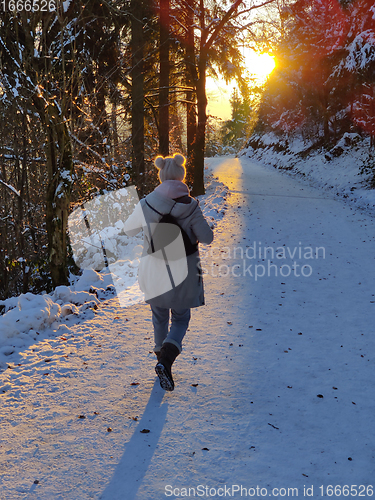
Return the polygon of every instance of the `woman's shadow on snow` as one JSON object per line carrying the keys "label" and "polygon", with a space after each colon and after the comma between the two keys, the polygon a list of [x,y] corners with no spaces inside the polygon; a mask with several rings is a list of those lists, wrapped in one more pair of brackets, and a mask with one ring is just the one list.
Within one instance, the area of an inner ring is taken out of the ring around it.
{"label": "woman's shadow on snow", "polygon": [[[119,463],[111,480],[104,491],[99,497],[100,500],[134,500],[146,474],[156,448],[164,426],[168,409],[168,402],[162,403],[165,392],[160,387],[158,378],[154,384],[150,397],[142,417],[130,440],[126,446],[126,450]],[[144,428],[151,432],[141,433]]]}

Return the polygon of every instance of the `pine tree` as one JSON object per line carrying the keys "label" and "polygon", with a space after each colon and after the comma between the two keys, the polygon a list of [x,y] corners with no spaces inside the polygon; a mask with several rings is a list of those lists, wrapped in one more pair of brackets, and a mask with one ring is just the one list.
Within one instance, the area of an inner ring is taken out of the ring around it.
{"label": "pine tree", "polygon": [[246,140],[251,134],[255,119],[255,113],[251,106],[248,98],[240,97],[238,90],[234,88],[230,101],[231,109],[231,119],[224,122],[221,128],[222,142],[224,146],[231,147],[237,152],[243,147]]}

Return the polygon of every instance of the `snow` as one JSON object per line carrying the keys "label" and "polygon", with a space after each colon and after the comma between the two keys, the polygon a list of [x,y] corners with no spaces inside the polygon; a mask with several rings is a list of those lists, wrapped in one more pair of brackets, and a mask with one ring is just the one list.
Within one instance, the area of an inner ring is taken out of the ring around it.
{"label": "snow", "polygon": [[6,183],[2,180],[0,178],[0,183],[6,187],[10,190],[15,194],[18,196],[20,196],[20,192],[17,190],[12,186]]}
{"label": "snow", "polygon": [[72,0],[64,0],[62,6],[63,4],[63,11],[65,14],[68,10]]}
{"label": "snow", "polygon": [[327,196],[344,198],[359,208],[366,209],[375,215],[375,189],[369,189],[370,173],[361,174],[361,170],[367,163],[371,163],[369,139],[362,140],[358,134],[352,133],[346,133],[329,152],[321,149],[311,151],[308,155],[304,154],[312,144],[305,143],[298,137],[289,140],[287,144],[273,133],[266,133],[260,139],[260,147],[256,148],[252,147],[245,148],[240,154],[260,161],[265,165],[271,166],[284,171],[293,176],[303,177],[310,185],[324,190]]}
{"label": "snow", "polygon": [[108,273],[102,275],[92,270],[85,270],[81,277],[75,279],[75,284],[70,287],[64,286],[57,287],[51,294],[37,295],[30,293],[23,294],[18,297],[13,297],[0,302],[4,309],[4,313],[0,318],[0,369],[4,370],[8,367],[10,353],[17,355],[36,341],[54,337],[70,331],[72,326],[94,315],[92,308],[97,306],[100,302],[99,298],[106,298],[113,293],[110,274]]}
{"label": "snow", "polygon": [[349,45],[347,49],[348,54],[345,60],[345,66],[348,70],[353,71],[357,71],[362,70],[374,61],[375,56],[374,52],[374,48],[375,36],[372,30],[366,30],[355,37],[355,39]]}
{"label": "snow", "polygon": [[[15,350],[0,357],[10,367],[1,373],[2,411],[0,421],[1,491],[4,499],[52,499],[155,500],[193,496],[205,498],[260,496],[284,497],[289,488],[297,488],[299,496],[331,496],[329,487],[349,485],[371,497],[374,473],[374,443],[370,429],[374,410],[373,355],[375,345],[372,333],[375,303],[374,220],[369,211],[360,210],[347,198],[335,198],[309,179],[293,177],[250,158],[210,158],[206,163],[213,175],[212,188],[200,202],[215,228],[215,241],[201,252],[205,266],[206,306],[194,310],[182,352],[174,364],[175,392],[162,392],[155,375],[150,308],[141,301],[125,309],[113,295],[95,303],[98,308],[84,311],[78,324],[64,324],[64,334],[48,323],[58,309],[71,304],[79,308],[86,296],[79,294],[90,286],[105,289],[101,273],[85,271],[81,281],[42,296],[23,296],[12,299],[21,320],[25,320],[35,304],[35,318],[40,314],[45,326],[32,344],[23,339],[31,333],[22,331],[12,338],[21,344],[2,344]],[[285,258],[279,259],[268,250],[283,247]],[[312,257],[304,249],[319,247],[326,250]],[[312,273],[302,273],[302,266],[311,266]]]}

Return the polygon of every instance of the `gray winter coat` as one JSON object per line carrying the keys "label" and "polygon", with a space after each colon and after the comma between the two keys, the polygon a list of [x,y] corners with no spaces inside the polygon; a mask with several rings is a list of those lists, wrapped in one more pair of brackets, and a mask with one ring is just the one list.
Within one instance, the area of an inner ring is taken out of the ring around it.
{"label": "gray winter coat", "polygon": [[[161,215],[169,213],[177,219],[179,224],[185,231],[193,243],[197,242],[209,244],[213,241],[213,233],[204,217],[197,201],[188,195],[188,188],[184,183],[174,180],[169,180],[164,182],[138,203],[132,214],[125,223],[125,231],[129,236],[133,236],[143,229],[144,239],[144,247],[138,273],[138,277],[140,288],[145,294],[145,301],[151,305],[165,308],[178,309],[192,308],[204,305],[204,295],[203,282],[200,265],[199,250],[186,257],[182,237],[166,247],[162,251],[151,254],[151,236],[155,224],[159,222]],[[176,249],[178,254],[176,259]]]}

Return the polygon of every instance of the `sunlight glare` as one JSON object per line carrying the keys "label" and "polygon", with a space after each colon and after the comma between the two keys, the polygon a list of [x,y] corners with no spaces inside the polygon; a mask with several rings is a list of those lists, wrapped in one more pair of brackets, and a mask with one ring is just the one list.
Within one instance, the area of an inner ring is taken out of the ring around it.
{"label": "sunlight glare", "polygon": [[275,57],[267,53],[258,54],[253,51],[251,51],[244,54],[246,66],[250,74],[254,76],[259,82],[263,83],[268,77],[274,69],[276,65]]}

